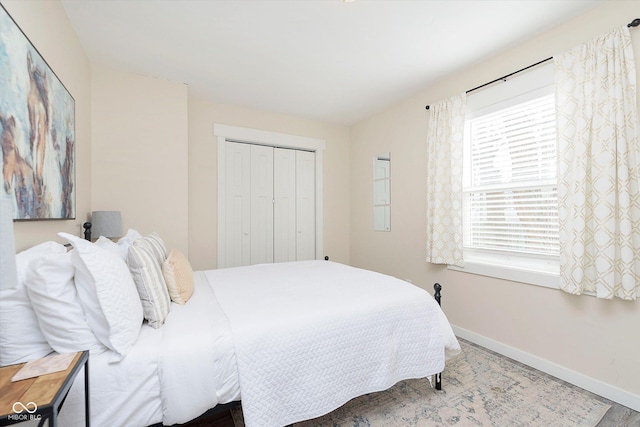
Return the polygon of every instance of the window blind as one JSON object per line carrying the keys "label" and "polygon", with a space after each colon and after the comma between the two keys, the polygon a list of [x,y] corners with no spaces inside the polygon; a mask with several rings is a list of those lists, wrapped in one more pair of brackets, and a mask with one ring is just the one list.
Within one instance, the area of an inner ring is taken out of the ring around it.
{"label": "window blind", "polygon": [[466,121],[465,149],[466,153],[464,200],[465,227],[464,246],[468,249],[514,252],[533,255],[559,255],[556,168],[555,106],[552,93]]}

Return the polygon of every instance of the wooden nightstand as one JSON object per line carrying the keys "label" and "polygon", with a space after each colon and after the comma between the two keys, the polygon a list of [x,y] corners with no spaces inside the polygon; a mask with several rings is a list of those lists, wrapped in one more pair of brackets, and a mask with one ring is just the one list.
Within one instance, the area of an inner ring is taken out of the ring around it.
{"label": "wooden nightstand", "polygon": [[86,426],[90,426],[89,407],[89,380],[88,369],[89,351],[83,351],[76,354],[68,368],[64,371],[57,372],[15,382],[11,382],[11,378],[21,369],[24,364],[13,365],[0,368],[0,427],[30,420],[39,420],[39,426],[44,425],[44,420],[49,419],[49,426],[53,427],[57,426],[57,416],[80,369],[84,366],[85,394],[85,410]]}

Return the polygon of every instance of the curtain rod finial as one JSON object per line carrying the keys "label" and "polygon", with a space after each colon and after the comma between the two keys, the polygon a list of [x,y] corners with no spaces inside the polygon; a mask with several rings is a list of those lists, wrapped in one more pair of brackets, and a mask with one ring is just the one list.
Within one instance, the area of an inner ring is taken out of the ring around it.
{"label": "curtain rod finial", "polygon": [[429,104],[428,106],[427,104],[425,107],[426,110],[429,110],[430,108]]}
{"label": "curtain rod finial", "polygon": [[637,18],[632,21],[632,22],[627,25],[629,27],[638,27],[640,24],[640,18]]}

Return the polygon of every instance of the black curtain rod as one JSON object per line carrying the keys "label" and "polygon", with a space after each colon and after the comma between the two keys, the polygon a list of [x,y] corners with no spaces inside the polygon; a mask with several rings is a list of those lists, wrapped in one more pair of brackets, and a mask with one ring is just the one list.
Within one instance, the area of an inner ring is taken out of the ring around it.
{"label": "black curtain rod", "polygon": [[466,91],[467,94],[484,87],[490,85],[499,81],[506,81],[506,79],[512,76],[521,72],[529,69],[541,64],[549,61],[553,59],[553,57],[550,57],[543,60],[537,62],[533,64],[520,69],[504,76],[499,78],[483,84]]}
{"label": "black curtain rod", "polygon": [[[553,59],[553,57],[550,57],[543,60],[537,62],[531,65],[525,67],[506,75],[496,79],[473,88],[466,91],[467,94],[497,82],[502,81],[506,81],[507,78],[541,64],[549,61]],[[640,18],[636,18],[626,26],[630,28],[633,27],[638,27],[640,24]],[[425,109],[428,110],[430,109],[430,105],[426,105]]]}

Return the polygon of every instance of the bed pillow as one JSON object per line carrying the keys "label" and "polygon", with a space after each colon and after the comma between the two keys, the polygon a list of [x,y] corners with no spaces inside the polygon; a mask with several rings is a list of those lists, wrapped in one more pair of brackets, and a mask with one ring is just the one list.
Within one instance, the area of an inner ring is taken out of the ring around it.
{"label": "bed pillow", "polygon": [[66,253],[66,248],[62,245],[52,241],[39,244],[17,254],[16,258],[17,276],[18,280],[15,288],[0,291],[0,366],[25,362],[45,356],[53,351],[40,329],[36,315],[32,307],[25,285],[25,279],[33,263],[50,254],[61,254]]}
{"label": "bed pillow", "polygon": [[31,305],[25,286],[21,284],[14,288],[0,291],[0,338],[0,367],[30,361],[45,356],[53,351],[40,329],[36,315]]}
{"label": "bed pillow", "polygon": [[86,320],[74,283],[75,268],[72,262],[70,253],[51,254],[31,264],[31,268],[27,275],[25,283],[30,300],[41,330],[47,342],[58,353],[68,353],[85,350],[90,350],[94,353],[100,353],[106,349],[100,342],[91,330]]}
{"label": "bed pillow", "polygon": [[122,253],[122,256],[125,262],[128,254],[128,251],[133,242],[143,237],[137,230],[133,229],[128,229],[126,235],[120,238],[117,243]]}
{"label": "bed pillow", "polygon": [[19,287],[24,284],[26,276],[30,267],[30,265],[33,261],[38,260],[50,254],[59,254],[66,253],[67,249],[61,244],[52,241],[48,241],[34,246],[17,254],[16,259],[18,286]]}
{"label": "bed pillow", "polygon": [[144,317],[153,328],[159,328],[164,322],[169,312],[170,304],[170,299],[160,264],[157,257],[159,253],[154,246],[145,239],[139,239],[128,249],[127,262],[132,277],[137,289],[143,309]]}
{"label": "bed pillow", "polygon": [[184,304],[189,300],[193,293],[194,283],[192,266],[182,252],[173,249],[163,264],[162,270],[171,300],[178,304]]}
{"label": "bed pillow", "polygon": [[134,240],[133,246],[144,247],[153,255],[155,259],[160,267],[167,257],[167,252],[166,247],[164,242],[161,238],[155,231],[150,234],[140,239]]}
{"label": "bed pillow", "polygon": [[134,284],[126,264],[120,257],[81,238],[65,233],[58,233],[73,245],[74,249],[71,253],[72,262],[76,269],[75,278],[76,289],[88,323],[90,327],[100,342],[117,354],[116,360],[123,358],[128,352],[135,342],[139,333],[143,319],[141,303]]}
{"label": "bed pillow", "polygon": [[127,260],[123,255],[123,251],[117,243],[104,236],[100,236],[95,242],[94,244],[101,248],[106,250],[118,256],[124,260]]}

